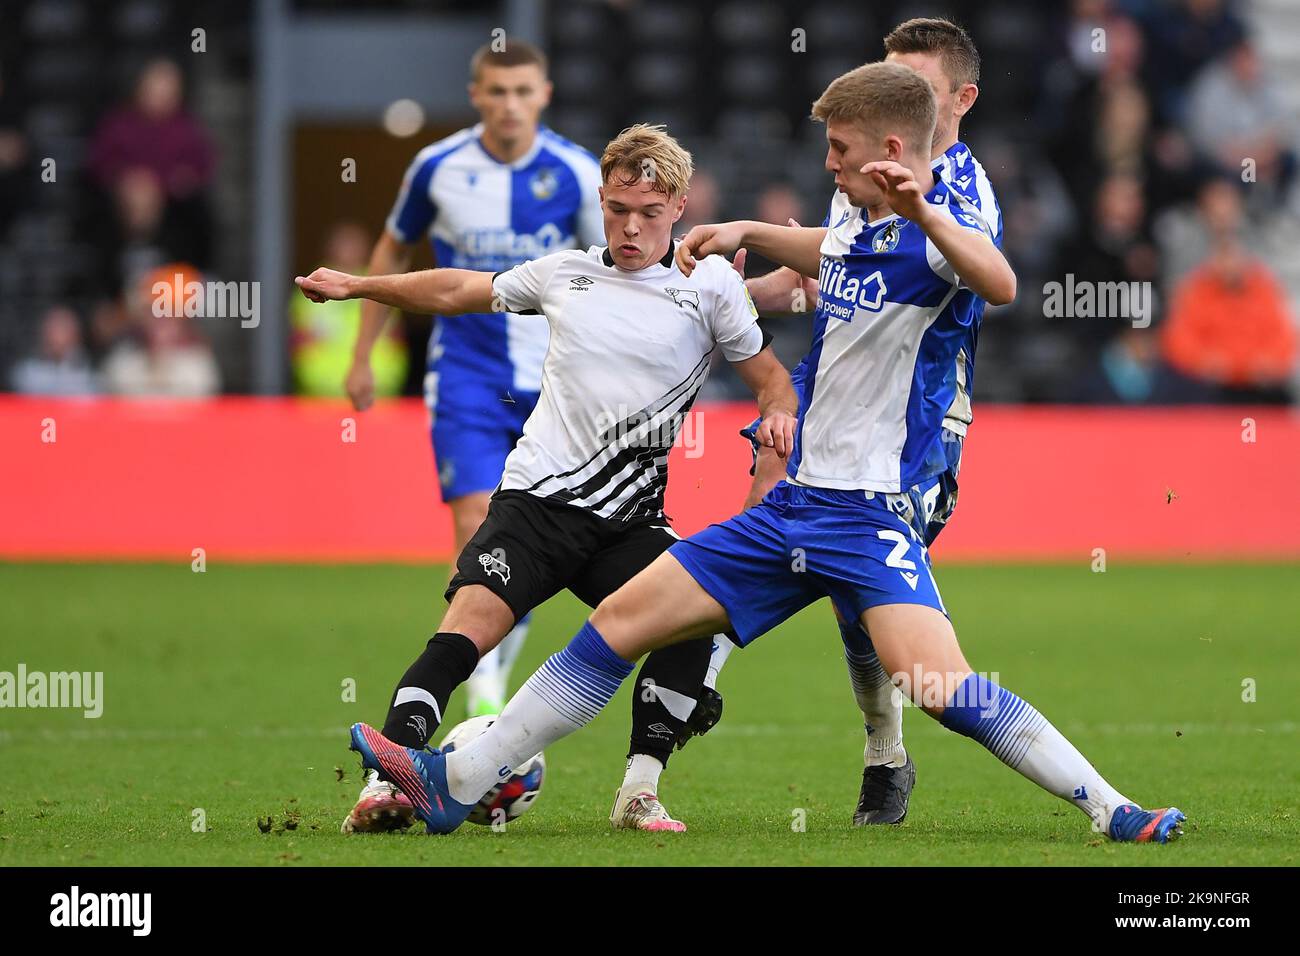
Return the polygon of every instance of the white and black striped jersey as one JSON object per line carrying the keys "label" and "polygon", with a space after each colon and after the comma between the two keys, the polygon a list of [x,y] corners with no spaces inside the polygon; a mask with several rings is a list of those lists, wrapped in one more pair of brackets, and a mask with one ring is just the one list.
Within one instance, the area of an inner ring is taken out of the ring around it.
{"label": "white and black striped jersey", "polygon": [[671,249],[663,259],[633,273],[616,268],[606,248],[555,252],[496,275],[492,286],[507,312],[544,314],[550,326],[550,340],[543,367],[540,398],[506,464],[499,488],[524,491],[542,498],[577,506],[606,518],[624,521],[662,516],[669,452],[684,419],[705,381],[715,348],[732,363],[748,359],[764,347],[756,312],[742,282],[726,260],[716,256],[703,258],[688,279],[676,268]]}

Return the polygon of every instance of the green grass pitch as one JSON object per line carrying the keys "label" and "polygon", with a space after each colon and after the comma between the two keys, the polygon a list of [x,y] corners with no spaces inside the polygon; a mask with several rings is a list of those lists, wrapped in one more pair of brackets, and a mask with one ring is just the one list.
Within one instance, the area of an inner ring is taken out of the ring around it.
{"label": "green grass pitch", "polygon": [[[1120,565],[1092,574],[1087,565],[948,566],[937,575],[969,660],[1044,711],[1121,791],[1147,805],[1177,804],[1190,815],[1184,839],[1170,846],[1114,846],[1091,833],[1084,817],[913,709],[905,717],[906,741],[919,769],[910,815],[902,828],[854,829],[848,824],[861,769],[862,735],[828,606],[812,607],[734,657],[720,680],[727,710],[720,726],[673,757],[660,795],[691,828],[685,835],[611,832],[606,817],[623,766],[629,715],[628,686],[590,728],[551,747],[546,788],[533,810],[500,833],[468,825],[447,839],[415,834],[344,838],[337,830],[358,789],[358,763],[347,749],[346,726],[358,719],[381,724],[392,686],[434,627],[441,608],[442,567],[225,565],[213,560],[204,574],[179,564],[0,564],[0,671],[103,671],[105,704],[99,720],[64,710],[0,709],[0,865],[691,865],[987,865],[1296,865],[1300,860],[1300,565]],[[571,636],[586,615],[583,606],[565,594],[539,610],[515,682]],[[1255,681],[1255,701],[1242,701],[1246,679]],[[344,700],[348,680],[355,681],[356,702]]]}

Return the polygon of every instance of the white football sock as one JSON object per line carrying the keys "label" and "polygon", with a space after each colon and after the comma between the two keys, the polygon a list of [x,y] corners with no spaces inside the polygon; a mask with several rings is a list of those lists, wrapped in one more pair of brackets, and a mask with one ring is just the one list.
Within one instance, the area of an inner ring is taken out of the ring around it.
{"label": "white football sock", "polygon": [[716,684],[720,671],[731,653],[737,646],[724,634],[718,634],[713,637],[713,648],[703,686],[716,690]]}
{"label": "white football sock", "polygon": [[497,647],[499,680],[503,693],[508,689],[510,673],[525,643],[531,620],[531,616],[527,616],[517,623]]}
{"label": "white football sock", "polygon": [[865,766],[885,765],[902,768],[907,758],[903,745],[902,718],[902,697],[890,680],[865,632],[855,623],[841,623],[841,632],[845,645],[845,658],[854,695],[866,723],[867,737],[864,749]]}
{"label": "white football sock", "polygon": [[1131,802],[1111,786],[1069,741],[1036,709],[1013,693],[976,674],[971,674],[956,690],[939,719],[942,724],[981,743],[1003,762],[1043,788],[1079,808],[1091,818],[1094,830],[1105,831],[1116,807]]}
{"label": "white football sock", "polygon": [[623,789],[644,789],[657,794],[659,780],[664,766],[659,760],[652,756],[644,754],[634,754],[628,759],[623,784]]}

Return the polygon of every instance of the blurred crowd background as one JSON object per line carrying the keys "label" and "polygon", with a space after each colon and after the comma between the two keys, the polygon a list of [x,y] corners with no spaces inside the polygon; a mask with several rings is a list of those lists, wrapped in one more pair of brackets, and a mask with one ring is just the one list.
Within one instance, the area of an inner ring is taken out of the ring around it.
{"label": "blurred crowd background", "polygon": [[[0,1],[0,387],[27,394],[204,396],[245,392],[339,395],[360,311],[354,302],[306,309],[287,279],[311,263],[361,271],[396,193],[403,167],[422,146],[476,119],[464,96],[468,58],[496,26],[538,42],[548,51],[556,94],[546,123],[597,153],[609,137],[633,121],[664,122],[695,155],[698,168],[683,225],[738,217],[819,223],[831,195],[822,128],[807,118],[809,104],[834,75],[883,55],[881,40],[893,25],[912,16],[947,16],[967,26],[983,56],[981,94],[962,134],[988,172],[1005,216],[1005,251],[1020,276],[1018,301],[987,313],[980,342],[977,401],[1139,404],[1293,401],[1297,393],[1297,326],[1300,304],[1300,188],[1296,188],[1300,99],[1300,5],[1291,0],[986,0],[981,2],[589,0],[490,3],[93,0]],[[152,284],[177,277],[260,283],[260,322],[252,329],[231,318],[159,318],[150,309]],[[1155,309],[1149,329],[1121,319],[1047,317],[1044,286],[1075,281],[1152,283]],[[375,360],[381,393],[418,395],[429,318],[394,323]],[[767,322],[791,366],[808,346],[806,319]],[[724,371],[711,382],[712,397],[744,397]],[[339,177],[340,161],[359,156],[356,183]]]}

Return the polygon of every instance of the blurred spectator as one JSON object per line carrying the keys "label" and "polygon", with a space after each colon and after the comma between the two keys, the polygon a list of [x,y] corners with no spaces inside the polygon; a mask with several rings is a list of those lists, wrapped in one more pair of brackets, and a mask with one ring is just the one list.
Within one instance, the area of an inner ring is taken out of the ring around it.
{"label": "blurred spectator", "polygon": [[143,166],[125,170],[114,184],[111,197],[113,215],[100,222],[97,240],[99,271],[97,292],[114,298],[135,285],[143,276],[169,261],[196,261],[200,250],[173,207],[169,207],[161,182],[153,171]]}
{"label": "blurred spectator", "polygon": [[1104,47],[1104,23],[1113,13],[1111,0],[1070,0],[1067,10],[1051,13],[1051,47],[1048,52],[1048,60],[1041,79],[1039,122],[1053,137],[1065,130],[1069,123],[1064,106],[1074,95],[1100,73],[1106,62]]}
{"label": "blurred spectator", "polygon": [[183,108],[183,79],[179,66],[169,59],[155,59],[140,74],[131,101],[106,115],[94,133],[88,156],[88,169],[94,182],[109,196],[116,196],[122,179],[137,169],[150,170],[159,185],[182,233],[190,236],[195,247],[175,252],[203,267],[209,264],[211,222],[205,192],[215,173],[216,158],[211,139],[201,123]]}
{"label": "blurred spectator", "polygon": [[1218,62],[1206,68],[1196,81],[1190,93],[1187,119],[1193,143],[1226,175],[1242,179],[1244,160],[1254,161],[1256,181],[1269,187],[1263,200],[1269,202],[1282,198],[1294,175],[1296,162],[1286,104],[1278,88],[1265,76],[1255,47],[1243,38]]}
{"label": "blurred spectator", "polygon": [[1204,264],[1192,271],[1175,289],[1162,331],[1163,354],[1171,366],[1186,376],[1214,387],[1218,401],[1284,403],[1290,399],[1286,383],[1295,364],[1296,336],[1282,287],[1265,264],[1248,256],[1235,236],[1224,236]]}
{"label": "blurred spectator", "polygon": [[132,101],[108,114],[99,125],[93,137],[88,164],[91,173],[102,188],[111,191],[126,171],[143,167],[154,172],[169,198],[182,199],[192,196],[210,184],[215,168],[215,155],[207,132],[199,122],[183,109],[183,79],[179,67],[169,59],[158,59],[148,64],[139,76]]}
{"label": "blurred spectator", "polygon": [[191,281],[203,282],[202,275],[187,265],[172,263],[164,266],[145,277],[128,300],[127,308],[135,333],[114,347],[104,362],[103,379],[106,390],[114,394],[141,397],[195,398],[212,396],[220,390],[220,373],[210,348],[190,319],[154,308],[155,298],[151,291],[156,282],[174,283],[175,289],[171,298],[173,303],[183,303],[186,298],[184,289]]}
{"label": "blurred spectator", "polygon": [[22,129],[22,115],[20,101],[5,78],[7,63],[0,62],[0,236],[24,201],[25,187],[24,176],[29,150],[27,140]]}
{"label": "blurred spectator", "polygon": [[[1054,274],[1063,282],[1066,275],[1073,274],[1076,280],[1096,283],[1119,282],[1154,282],[1158,279],[1159,254],[1147,231],[1145,200],[1140,180],[1129,174],[1115,174],[1106,179],[1097,190],[1093,206],[1093,214],[1075,240],[1065,245]],[[1094,350],[1109,339],[1123,327],[1113,319],[1081,319],[1075,321],[1074,330],[1080,345]]]}
{"label": "blurred spectator", "polygon": [[40,326],[40,348],[38,354],[21,361],[15,366],[11,374],[13,390],[21,394],[81,396],[95,394],[98,390],[95,378],[82,346],[82,331],[77,315],[70,307],[59,305],[51,308],[44,314]]}
{"label": "blurred spectator", "polygon": [[1113,339],[1101,352],[1095,365],[1076,386],[1072,401],[1103,404],[1168,404],[1209,401],[1212,395],[1209,389],[1174,372],[1165,365],[1161,358],[1159,336],[1151,329],[1127,328]]}
{"label": "blurred spectator", "polygon": [[1083,79],[1063,101],[1047,104],[1058,127],[1049,154],[1070,187],[1078,210],[1085,210],[1099,182],[1115,172],[1140,177],[1145,174],[1146,154],[1151,124],[1151,112],[1140,73],[1143,50],[1142,34],[1135,22],[1126,17],[1113,16],[1104,21],[1104,52],[1091,54],[1102,64],[1094,75]]}
{"label": "blurred spectator", "polygon": [[1204,65],[1216,59],[1241,39],[1245,32],[1243,24],[1224,0],[1179,0],[1154,7],[1145,22],[1149,40],[1151,85],[1158,110],[1164,119],[1173,122],[1181,120],[1184,111],[1187,87]]}
{"label": "blurred spectator", "polygon": [[1054,267],[1061,243],[1075,230],[1077,217],[1070,196],[1055,169],[1035,149],[1000,138],[974,143],[974,153],[982,158],[986,169],[995,171],[997,196],[1004,215],[1004,252],[1017,269],[1035,276],[1047,273]]}
{"label": "blurred spectator", "polygon": [[1069,15],[1063,31],[1063,42],[1068,63],[1079,74],[1085,76],[1094,75],[1100,72],[1104,59],[1097,52],[1097,30],[1112,12],[1110,0],[1071,0]]}
{"label": "blurred spectator", "polygon": [[1206,260],[1213,248],[1226,238],[1237,238],[1247,249],[1257,247],[1260,241],[1258,234],[1244,214],[1241,190],[1237,184],[1223,177],[1213,177],[1203,182],[1198,190],[1195,205],[1185,204],[1167,211],[1156,225],[1162,260],[1162,276],[1165,287],[1171,288],[1194,268]]}
{"label": "blurred spectator", "polygon": [[[337,301],[313,304],[295,290],[290,307],[292,361],[296,390],[300,394],[319,397],[344,395],[344,381],[350,365],[360,323],[361,300]],[[371,358],[377,398],[400,395],[407,371],[407,351],[397,323],[390,322],[374,348]],[[323,255],[323,265],[355,274],[365,274],[372,243],[365,229],[356,223],[342,222],[334,225],[327,235]]]}

